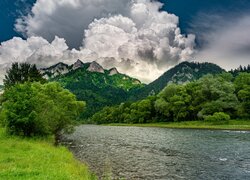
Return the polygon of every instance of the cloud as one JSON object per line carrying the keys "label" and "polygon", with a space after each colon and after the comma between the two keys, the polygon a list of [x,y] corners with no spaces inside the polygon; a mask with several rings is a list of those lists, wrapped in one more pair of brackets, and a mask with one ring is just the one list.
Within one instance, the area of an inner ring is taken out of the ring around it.
{"label": "cloud", "polygon": [[249,34],[250,24],[250,13],[244,13],[236,14],[233,13],[229,15],[224,14],[223,16],[219,14],[215,15],[201,14],[198,19],[194,22],[193,27],[196,31],[201,33],[197,35],[202,46],[199,52],[196,56],[196,59],[200,61],[209,61],[217,64],[228,70],[239,67],[239,65],[246,65],[250,64],[250,38]]}
{"label": "cloud", "polygon": [[36,64],[39,68],[46,67],[53,65],[59,62],[71,63],[77,59],[80,58],[88,59],[97,58],[97,57],[94,53],[87,50],[78,51],[74,49],[70,50],[69,49],[65,41],[65,39],[55,36],[54,40],[50,44],[45,38],[33,36],[24,40],[18,37],[14,37],[14,38],[8,41],[1,43],[0,48],[0,83],[3,80],[6,69],[8,69],[13,62],[26,62]]}
{"label": "cloud", "polygon": [[0,60],[4,66],[8,66],[12,61],[36,63],[40,67],[48,66],[56,63],[60,61],[70,64],[79,58],[85,62],[95,60],[107,68],[115,66],[121,72],[140,79],[144,82],[149,82],[157,78],[170,67],[175,65],[181,61],[188,60],[194,53],[195,39],[195,35],[182,35],[179,26],[179,18],[173,14],[168,13],[160,10],[163,4],[156,1],[146,0],[124,0],[120,1],[114,0],[65,0],[61,1],[53,0],[48,1],[42,0],[37,0],[32,9],[31,13],[16,20],[16,29],[27,37],[27,40],[16,38],[3,43],[0,47]]}
{"label": "cloud", "polygon": [[25,37],[36,36],[41,36],[49,41],[53,40],[55,35],[59,36],[66,39],[68,45],[72,48],[78,48],[81,44],[84,35],[83,32],[88,26],[95,18],[99,18],[106,17],[113,14],[122,13],[124,14],[128,7],[130,2],[129,0],[119,0],[121,1],[113,0],[60,0],[62,1],[54,0],[37,0],[32,9],[30,14],[26,16],[21,17],[17,19],[15,27],[17,31],[22,33]]}

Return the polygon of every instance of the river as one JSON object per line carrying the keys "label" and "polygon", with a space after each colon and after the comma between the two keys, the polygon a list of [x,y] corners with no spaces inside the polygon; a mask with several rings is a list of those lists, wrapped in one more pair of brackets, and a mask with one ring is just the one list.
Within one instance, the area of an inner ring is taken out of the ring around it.
{"label": "river", "polygon": [[64,136],[64,142],[74,154],[76,158],[88,164],[92,171],[94,171],[99,177],[112,176],[112,179],[118,179],[123,178],[131,180],[136,179],[146,179],[150,180],[159,179],[205,179],[226,179],[224,180],[233,179],[250,179],[250,132],[242,131],[195,130],[181,129],[149,128],[104,126],[84,125],[76,128],[76,130],[73,134]]}

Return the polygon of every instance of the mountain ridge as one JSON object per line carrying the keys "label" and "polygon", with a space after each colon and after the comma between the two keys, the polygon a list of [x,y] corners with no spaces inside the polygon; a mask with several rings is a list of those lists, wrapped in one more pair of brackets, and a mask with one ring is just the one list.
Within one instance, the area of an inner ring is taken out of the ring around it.
{"label": "mountain ridge", "polygon": [[117,68],[104,69],[101,65],[94,61],[92,62],[84,63],[78,59],[73,65],[69,65],[62,63],[58,63],[48,68],[42,70],[44,76],[46,76],[49,81],[54,81],[58,82],[65,88],[69,90],[76,95],[78,100],[82,100],[87,102],[87,106],[86,111],[82,114],[82,118],[88,118],[97,111],[102,109],[103,107],[118,104],[123,102],[127,100],[128,95],[130,91],[134,89],[138,89],[144,86],[139,80],[118,72]]}
{"label": "mountain ridge", "polygon": [[198,79],[207,74],[218,74],[226,71],[219,66],[215,64],[206,62],[202,63],[196,62],[190,62],[186,61],[180,63],[167,71],[162,75],[154,81],[147,85],[141,89],[136,90],[132,92],[129,99],[133,101],[142,99],[148,97],[146,96],[157,94],[162,90],[169,84],[173,83],[178,84],[184,84]]}
{"label": "mountain ridge", "polygon": [[63,63],[59,63],[44,70],[44,75],[50,76],[49,81],[58,81],[61,85],[75,94],[79,100],[87,101],[87,112],[83,113],[83,118],[87,118],[89,117],[106,106],[111,106],[129,101],[136,101],[147,97],[148,96],[157,94],[169,84],[173,83],[178,84],[184,84],[198,79],[207,74],[218,74],[226,71],[217,65],[212,63],[208,63],[188,62],[186,61],[179,64],[164,73],[164,74],[154,81],[147,85],[142,84],[139,80],[120,73],[116,68],[105,69],[95,61],[87,63],[77,60],[73,65],[67,65]]}

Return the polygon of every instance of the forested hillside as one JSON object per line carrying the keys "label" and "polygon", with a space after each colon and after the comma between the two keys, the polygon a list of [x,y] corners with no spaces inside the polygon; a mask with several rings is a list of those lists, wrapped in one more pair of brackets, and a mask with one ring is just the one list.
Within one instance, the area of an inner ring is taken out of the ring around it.
{"label": "forested hillside", "polygon": [[[173,91],[179,95],[179,93],[183,93],[179,88],[188,87],[194,83],[196,87],[198,82],[200,88],[203,79],[203,87],[209,82],[215,80],[215,76],[212,76],[227,72],[215,64],[207,63],[183,62],[169,70],[156,80],[148,85],[144,85],[138,80],[118,72],[116,68],[113,68],[109,70],[104,69],[102,66],[95,62],[89,63],[84,63],[79,60],[77,60],[74,64],[70,65],[59,63],[51,67],[42,70],[44,76],[51,81],[57,81],[64,87],[68,89],[77,96],[78,100],[83,100],[87,102],[87,108],[82,114],[81,118],[86,119],[107,106],[112,106],[124,103],[122,107],[126,109],[133,109],[133,112],[128,111],[128,114],[133,114],[134,110],[134,106],[142,106],[137,104],[146,103],[152,106],[147,119],[151,121],[153,116],[156,120],[164,119],[155,108],[156,103],[158,104],[163,101],[156,101],[159,92],[160,92],[167,86],[171,87]],[[227,74],[228,78],[231,76],[230,84],[233,82],[233,78],[242,72],[248,72],[249,67],[239,67],[238,69],[230,71],[230,74]],[[201,113],[201,109],[197,108],[198,104],[194,109],[184,109],[183,112],[189,111],[187,117],[190,119],[197,119],[197,113]],[[141,114],[145,110],[141,109],[137,111],[137,116],[145,116]],[[171,116],[170,119],[178,119],[183,116],[180,111],[178,117]],[[116,117],[121,120],[120,116],[121,112],[119,112]],[[202,77],[210,73],[206,80]],[[130,104],[134,102],[139,100],[143,100],[136,103]],[[207,97],[203,97],[203,101],[205,102]],[[217,78],[216,83],[221,83]],[[198,105],[202,106],[199,99]],[[110,110],[110,108],[106,108],[106,110]],[[191,100],[195,102],[198,100]],[[139,120],[132,120],[136,122]],[[191,91],[189,89],[185,91]],[[108,114],[110,113],[106,112],[104,113]],[[201,78],[201,80],[196,81]]]}
{"label": "forested hillside", "polygon": [[59,82],[62,86],[69,90],[76,95],[78,100],[82,100],[86,101],[87,105],[86,110],[82,114],[81,118],[85,119],[89,117],[106,106],[110,106],[115,105],[127,100],[129,92],[134,89],[138,89],[145,86],[138,80],[130,77],[126,75],[120,73],[114,68],[107,70],[103,69],[99,64],[95,62],[89,63],[83,63],[79,60],[71,66],[61,63],[53,66],[43,70],[44,75],[51,81],[55,81]]}
{"label": "forested hillside", "polygon": [[182,121],[199,120],[224,122],[229,120],[230,118],[235,119],[246,119],[250,118],[250,73],[240,73],[235,79],[229,72],[216,75],[207,75],[196,81],[185,84],[171,84],[165,87],[158,95],[150,96],[144,99],[134,103],[123,103],[118,106],[108,107],[97,113],[92,117],[92,121],[96,123],[140,123],[163,122]]}
{"label": "forested hillside", "polygon": [[182,62],[176,66],[166,72],[156,80],[151,83],[143,88],[137,90],[132,92],[130,96],[131,101],[132,100],[139,100],[144,98],[150,95],[158,94],[165,86],[172,83],[175,84],[184,84],[198,79],[207,74],[218,74],[226,71],[222,69],[222,68],[215,64],[209,63],[204,63],[186,62]]}

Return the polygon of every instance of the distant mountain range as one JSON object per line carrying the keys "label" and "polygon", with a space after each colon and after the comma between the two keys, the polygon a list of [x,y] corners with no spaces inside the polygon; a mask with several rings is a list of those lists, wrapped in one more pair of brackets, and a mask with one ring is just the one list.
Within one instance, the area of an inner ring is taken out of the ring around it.
{"label": "distant mountain range", "polygon": [[[41,72],[47,80],[48,79],[55,78],[55,77],[66,74],[72,71],[74,71],[81,68],[86,68],[87,71],[92,72],[105,73],[105,71],[102,66],[98,64],[98,63],[94,61],[91,63],[84,63],[80,60],[78,59],[74,64],[70,65],[70,66],[61,62],[52,66],[48,68],[41,69]],[[110,75],[112,75],[119,74],[119,73],[116,68],[113,68],[109,70]]]}
{"label": "distant mountain range", "polygon": [[44,76],[51,81],[57,81],[76,95],[79,100],[83,100],[87,102],[87,110],[82,114],[82,118],[87,118],[104,107],[119,104],[126,101],[134,101],[142,99],[150,95],[157,94],[166,86],[171,83],[181,84],[196,80],[207,74],[218,74],[226,71],[216,64],[208,63],[182,62],[165,73],[155,81],[147,85],[143,84],[139,80],[120,73],[114,68],[108,70],[104,69],[101,65],[96,62],[87,63],[77,60],[74,64],[70,65],[60,63],[45,69],[40,70]]}

